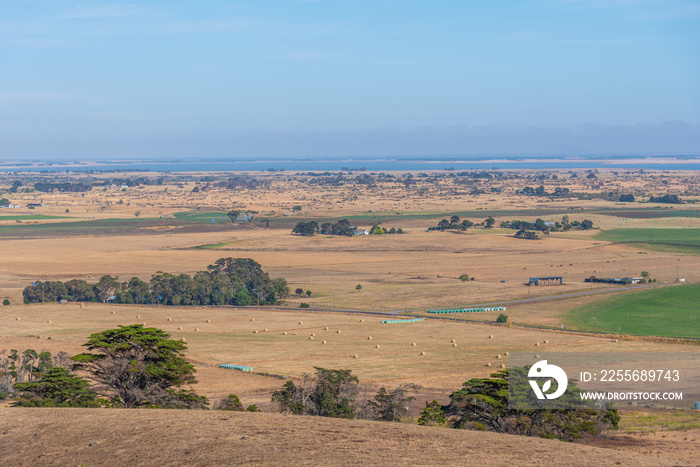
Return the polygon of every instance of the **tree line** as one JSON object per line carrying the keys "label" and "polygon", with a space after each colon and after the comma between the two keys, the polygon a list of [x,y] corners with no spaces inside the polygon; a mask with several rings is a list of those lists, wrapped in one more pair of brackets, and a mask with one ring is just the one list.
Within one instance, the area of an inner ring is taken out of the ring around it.
{"label": "tree line", "polygon": [[53,302],[61,300],[87,302],[100,302],[113,301],[117,303],[138,304],[191,305],[232,305],[237,306],[272,305],[289,296],[290,290],[284,278],[270,278],[268,273],[264,272],[260,264],[249,258],[220,258],[204,271],[199,271],[193,276],[186,274],[175,275],[158,271],[147,283],[136,276],[127,281],[120,282],[118,277],[103,275],[97,283],[91,284],[83,280],[75,279],[64,282],[58,281],[37,281],[26,287],[23,291],[24,303]]}

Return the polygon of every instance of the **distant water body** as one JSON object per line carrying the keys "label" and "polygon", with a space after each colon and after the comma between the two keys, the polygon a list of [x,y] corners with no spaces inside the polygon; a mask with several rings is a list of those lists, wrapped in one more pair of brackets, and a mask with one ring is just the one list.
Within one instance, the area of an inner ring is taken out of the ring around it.
{"label": "distant water body", "polygon": [[663,157],[617,156],[609,158],[527,158],[481,157],[472,159],[443,157],[437,160],[411,158],[363,159],[305,159],[245,160],[241,161],[225,160],[144,161],[93,162],[89,165],[85,164],[67,166],[57,162],[51,165],[12,167],[0,167],[0,172],[29,171],[101,171],[142,170],[156,172],[205,172],[228,171],[235,172],[275,170],[283,169],[287,172],[330,171],[365,169],[370,172],[395,171],[422,171],[441,170],[449,168],[458,171],[474,170],[557,169],[622,169],[631,171],[638,170],[700,170],[700,157],[682,157],[677,161],[668,156]]}

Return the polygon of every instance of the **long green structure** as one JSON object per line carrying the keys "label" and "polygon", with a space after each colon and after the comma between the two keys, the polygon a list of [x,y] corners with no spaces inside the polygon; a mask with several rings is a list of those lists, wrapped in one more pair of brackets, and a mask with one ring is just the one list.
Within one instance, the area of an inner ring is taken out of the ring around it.
{"label": "long green structure", "polygon": [[477,312],[494,311],[504,311],[507,309],[504,307],[481,307],[477,308],[471,308],[451,309],[433,310],[429,310],[428,313],[435,314],[440,314],[463,313]]}
{"label": "long green structure", "polygon": [[221,368],[237,370],[247,372],[251,372],[253,371],[253,367],[240,365],[228,364],[220,364],[219,367]]}
{"label": "long green structure", "polygon": [[381,323],[384,324],[394,324],[405,323],[420,322],[426,320],[423,318],[415,318],[413,319],[407,319],[387,320],[382,320]]}

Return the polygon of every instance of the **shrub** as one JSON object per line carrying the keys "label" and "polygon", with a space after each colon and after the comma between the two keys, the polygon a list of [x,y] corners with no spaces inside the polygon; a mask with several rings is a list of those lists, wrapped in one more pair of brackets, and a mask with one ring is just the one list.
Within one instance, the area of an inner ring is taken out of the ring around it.
{"label": "shrub", "polygon": [[303,302],[300,304],[300,308],[310,308],[310,304],[305,302]]}
{"label": "shrub", "polygon": [[427,403],[426,401],[426,408],[420,412],[420,416],[417,421],[418,425],[437,426],[445,426],[447,421],[442,407],[436,400],[431,401],[433,402]]}
{"label": "shrub", "polygon": [[508,320],[508,316],[502,313],[497,317],[496,322],[499,323],[506,323]]}
{"label": "shrub", "polygon": [[10,305],[10,303],[9,298],[8,300],[7,298],[3,300],[3,305],[5,306]]}

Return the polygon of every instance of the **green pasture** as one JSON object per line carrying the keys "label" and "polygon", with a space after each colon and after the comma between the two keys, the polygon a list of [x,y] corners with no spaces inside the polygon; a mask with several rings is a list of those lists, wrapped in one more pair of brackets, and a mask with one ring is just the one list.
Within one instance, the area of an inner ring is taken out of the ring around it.
{"label": "green pasture", "polygon": [[694,228],[659,228],[637,229],[628,228],[626,229],[614,229],[601,232],[597,234],[594,238],[600,240],[608,241],[621,244],[629,244],[643,249],[655,251],[662,251],[692,254],[700,254],[700,229]]}
{"label": "green pasture", "polygon": [[694,284],[639,290],[603,298],[595,302],[572,310],[565,315],[564,321],[569,329],[587,330],[603,332],[671,337],[683,337],[700,338],[700,324],[698,303],[700,302],[700,284]]}

